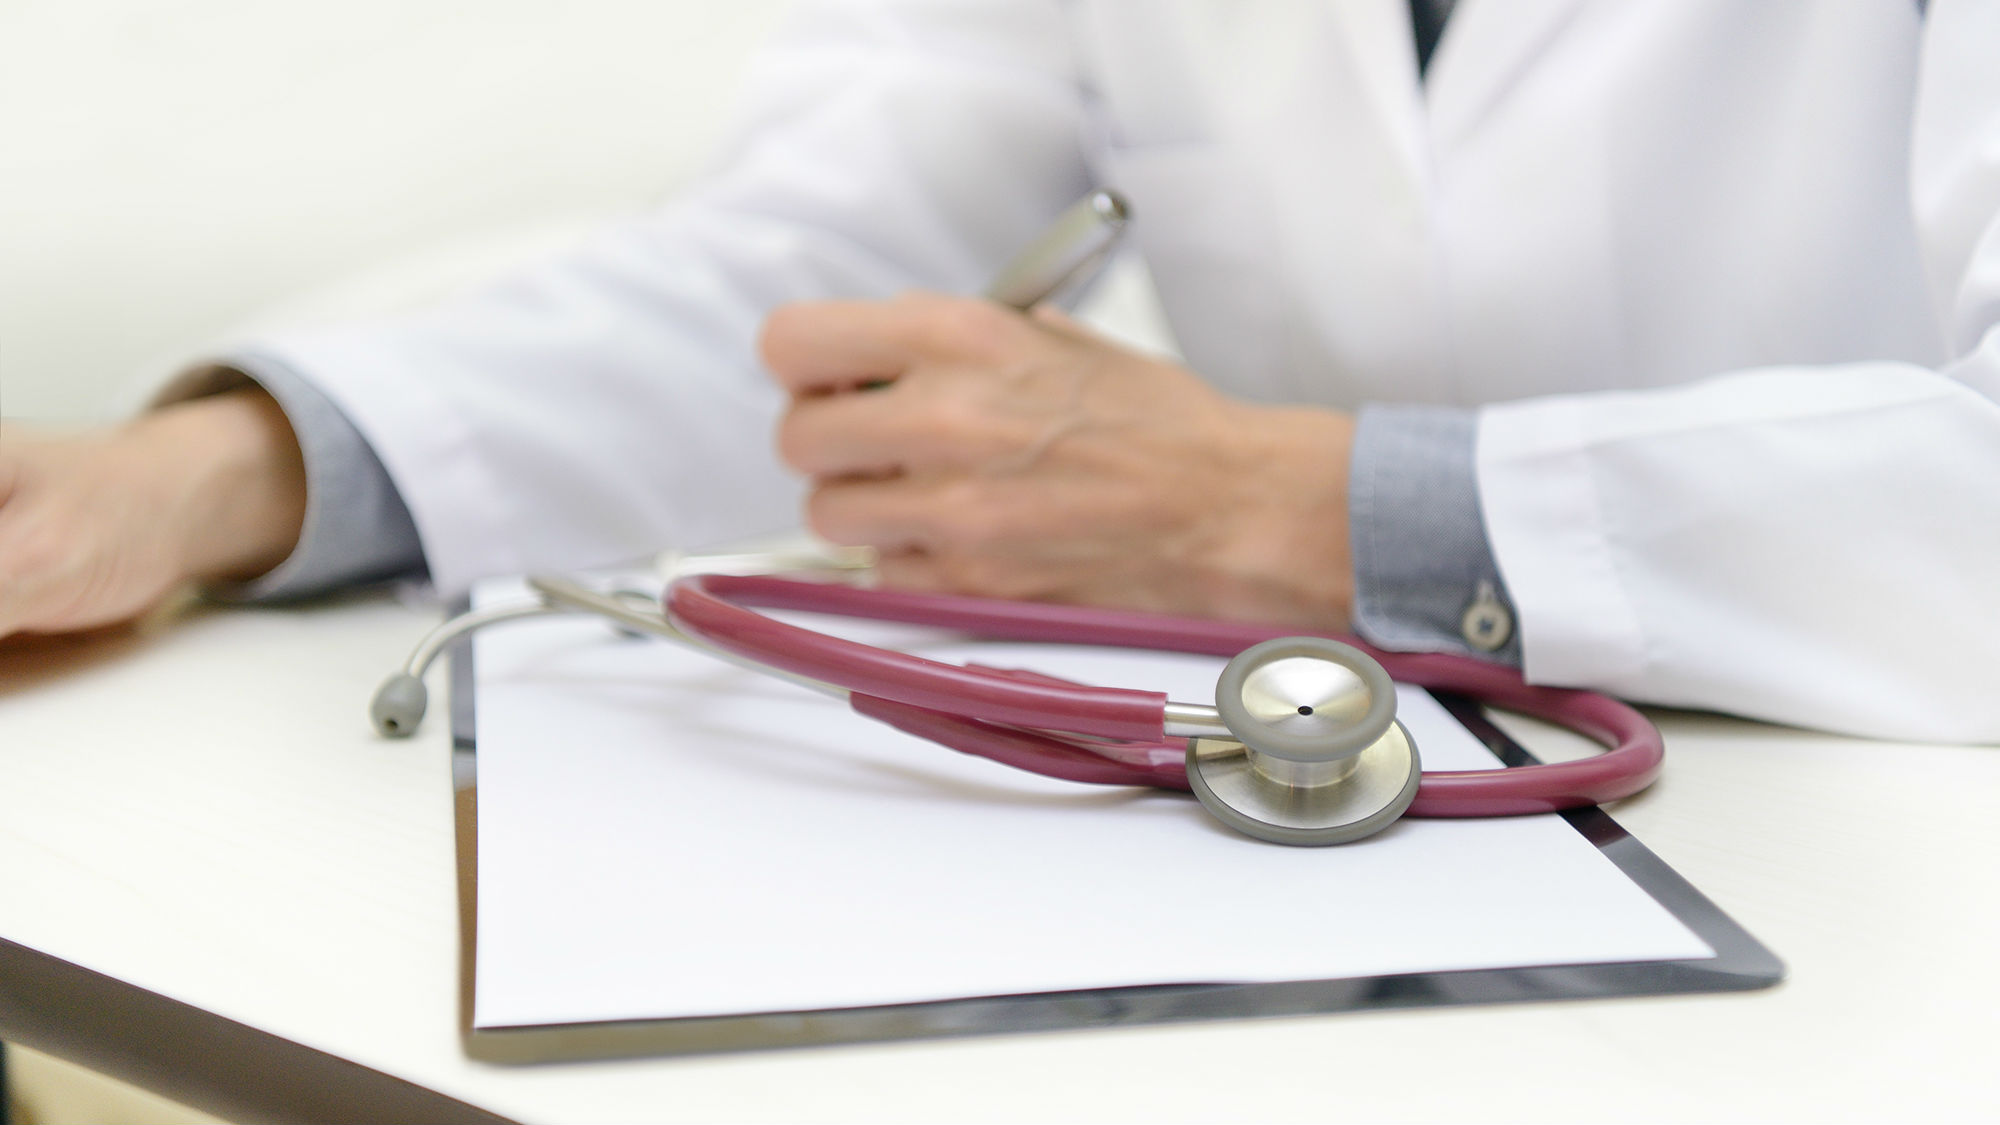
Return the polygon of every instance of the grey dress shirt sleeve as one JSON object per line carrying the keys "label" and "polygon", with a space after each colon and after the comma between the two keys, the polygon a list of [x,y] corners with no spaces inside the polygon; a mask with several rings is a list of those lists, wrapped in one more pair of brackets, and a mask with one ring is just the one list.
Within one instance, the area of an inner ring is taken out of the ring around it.
{"label": "grey dress shirt sleeve", "polygon": [[1484,528],[1475,475],[1476,412],[1464,409],[1423,406],[1368,406],[1359,415],[1349,483],[1350,526],[1356,581],[1353,620],[1358,635],[1387,650],[1459,653],[1519,665],[1520,649],[1513,610]]}
{"label": "grey dress shirt sleeve", "polygon": [[174,398],[198,397],[254,382],[278,401],[301,447],[307,480],[307,504],[299,542],[285,562],[252,581],[211,586],[209,595],[228,601],[274,601],[300,598],[370,581],[425,576],[424,555],[414,522],[391,478],[364,437],[335,404],[305,378],[267,356],[238,355],[177,381]]}

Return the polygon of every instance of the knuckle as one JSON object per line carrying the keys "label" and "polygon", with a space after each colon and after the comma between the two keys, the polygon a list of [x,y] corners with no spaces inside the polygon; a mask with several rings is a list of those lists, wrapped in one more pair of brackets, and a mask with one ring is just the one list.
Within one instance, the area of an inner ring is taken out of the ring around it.
{"label": "knuckle", "polygon": [[862,545],[863,540],[855,536],[855,529],[845,489],[835,486],[823,486],[812,490],[804,504],[804,516],[808,529],[822,538],[837,545],[848,546]]}
{"label": "knuckle", "polygon": [[1005,557],[977,551],[963,551],[950,553],[939,560],[943,583],[954,592],[988,597],[1019,598],[1031,596],[1038,591],[1024,567]]}
{"label": "knuckle", "polygon": [[989,566],[975,554],[960,549],[937,553],[935,561],[941,584],[951,591],[965,593],[979,593],[983,588],[980,581],[988,574]]}
{"label": "knuckle", "polygon": [[934,298],[934,303],[925,310],[927,327],[926,342],[932,350],[980,357],[996,356],[1005,352],[1018,326],[1013,315],[989,301],[963,298]]}
{"label": "knuckle", "polygon": [[1003,350],[1014,335],[1018,326],[1013,315],[990,302],[982,300],[967,300],[955,303],[950,326],[966,345],[984,354],[990,354]]}
{"label": "knuckle", "polygon": [[901,291],[892,299],[892,303],[906,310],[920,311],[949,303],[954,299],[943,294],[923,289],[907,289]]}
{"label": "knuckle", "polygon": [[43,519],[22,528],[13,536],[6,552],[6,569],[14,575],[44,577],[54,575],[73,567],[85,551],[79,536],[62,522]]}
{"label": "knuckle", "polygon": [[816,444],[813,439],[810,425],[801,418],[797,410],[786,411],[780,420],[775,435],[775,446],[782,462],[797,471],[807,473],[812,471],[812,457]]}
{"label": "knuckle", "polygon": [[766,368],[781,375],[797,370],[805,353],[801,342],[811,321],[810,307],[801,302],[778,306],[766,317],[757,334],[756,351]]}
{"label": "knuckle", "polygon": [[1009,538],[1004,520],[984,484],[972,478],[963,478],[941,486],[934,499],[934,518],[938,539],[960,549],[977,551],[1001,544]]}
{"label": "knuckle", "polygon": [[947,386],[928,395],[916,420],[928,433],[954,446],[969,441],[985,428],[987,420],[983,412],[958,388]]}
{"label": "knuckle", "polygon": [[876,563],[876,573],[882,584],[892,588],[933,590],[941,586],[934,560],[929,555],[907,551],[884,551]]}
{"label": "knuckle", "polygon": [[921,386],[913,385],[908,424],[930,439],[924,444],[949,463],[969,467],[1012,452],[1021,444],[1019,413],[997,395],[993,380],[947,376],[926,380]]}

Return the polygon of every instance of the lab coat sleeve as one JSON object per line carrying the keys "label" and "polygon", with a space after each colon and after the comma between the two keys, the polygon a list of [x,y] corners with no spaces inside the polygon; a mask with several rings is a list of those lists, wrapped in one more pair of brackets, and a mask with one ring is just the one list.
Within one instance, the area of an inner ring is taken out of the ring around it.
{"label": "lab coat sleeve", "polygon": [[912,287],[974,292],[1005,257],[1090,186],[1083,153],[1081,104],[1059,10],[1050,4],[998,3],[819,6],[811,9],[754,64],[742,118],[716,169],[674,205],[632,221],[555,260],[439,306],[381,321],[247,342],[244,350],[309,380],[352,422],[385,467],[414,521],[434,585],[449,595],[483,575],[616,564],[666,546],[692,547],[796,525],[799,487],[779,466],[770,438],[783,401],[754,358],[754,335],[770,307],[799,298],[888,296]]}
{"label": "lab coat sleeve", "polygon": [[1990,55],[2000,36],[2000,4],[1932,5],[1915,120],[1912,192],[1950,361],[1936,370],[1892,361],[1734,372],[1675,389],[1562,396],[1490,406],[1481,413],[1476,456],[1481,504],[1498,563],[1519,614],[1525,676],[1535,683],[1592,687],[1642,701],[1710,709],[1871,737],[2000,743],[2000,217],[2000,72]]}

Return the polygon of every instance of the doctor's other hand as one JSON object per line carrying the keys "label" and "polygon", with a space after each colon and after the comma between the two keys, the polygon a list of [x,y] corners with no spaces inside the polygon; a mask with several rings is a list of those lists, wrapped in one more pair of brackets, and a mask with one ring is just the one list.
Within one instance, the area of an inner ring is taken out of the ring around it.
{"label": "doctor's other hand", "polygon": [[1331,629],[1345,628],[1354,588],[1346,501],[1353,417],[1326,408],[1257,406],[1221,395],[1184,367],[1118,347],[1047,306],[1025,315],[984,300],[914,294],[888,301],[809,302],[781,307],[768,319],[759,342],[764,360],[792,397],[777,438],[783,459],[813,480],[806,519],[816,533],[837,544],[877,546],[883,583],[893,587],[1225,617]]}
{"label": "doctor's other hand", "polygon": [[189,582],[255,577],[283,560],[296,543],[304,515],[305,479],[297,443],[277,404],[260,390],[247,388],[156,410],[115,428],[68,434],[45,433],[14,425],[0,427],[0,634],[65,632],[118,623],[137,617]]}

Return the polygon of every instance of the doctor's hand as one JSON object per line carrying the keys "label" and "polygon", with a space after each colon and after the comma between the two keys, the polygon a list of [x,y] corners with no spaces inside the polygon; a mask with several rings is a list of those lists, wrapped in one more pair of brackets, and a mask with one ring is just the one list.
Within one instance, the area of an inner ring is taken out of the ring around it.
{"label": "doctor's hand", "polygon": [[1345,628],[1353,589],[1346,497],[1353,419],[1330,409],[1259,406],[1224,397],[1181,366],[1119,348],[1046,306],[1026,316],[987,301],[916,294],[884,302],[815,302],[784,306],[771,316],[759,341],[764,360],[792,397],[777,440],[784,460],[813,480],[807,519],[813,531],[836,544],[877,546],[887,586],[1286,623],[1296,627]]}
{"label": "doctor's hand", "polygon": [[160,409],[114,429],[58,436],[11,426],[0,427],[0,634],[80,630],[134,619],[189,582],[252,577],[283,561],[296,542],[303,519],[305,487],[302,459],[288,424],[276,404],[260,390],[244,389]]}

